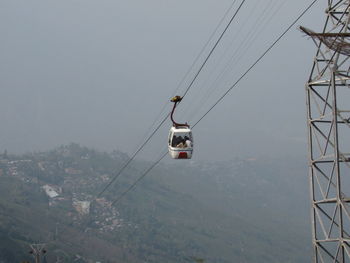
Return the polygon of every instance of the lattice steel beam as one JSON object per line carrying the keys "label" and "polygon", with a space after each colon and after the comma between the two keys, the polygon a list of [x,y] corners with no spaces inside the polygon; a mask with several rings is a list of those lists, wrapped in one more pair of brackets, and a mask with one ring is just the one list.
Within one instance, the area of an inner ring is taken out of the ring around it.
{"label": "lattice steel beam", "polygon": [[349,13],[350,0],[336,1],[328,0],[326,12],[327,16],[322,33],[316,33],[305,28],[300,28],[312,38],[317,47],[317,51],[309,79],[306,86],[309,160],[309,171],[311,206],[312,234],[314,262],[350,262],[350,208],[349,204],[350,196],[350,62],[349,58],[350,54]]}

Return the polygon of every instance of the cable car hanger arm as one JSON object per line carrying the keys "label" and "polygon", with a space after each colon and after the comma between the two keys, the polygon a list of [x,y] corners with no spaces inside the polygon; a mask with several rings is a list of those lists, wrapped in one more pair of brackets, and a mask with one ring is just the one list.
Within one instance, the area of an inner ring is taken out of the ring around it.
{"label": "cable car hanger arm", "polygon": [[174,104],[171,114],[171,120],[173,123],[173,125],[174,127],[185,126],[189,128],[189,125],[187,123],[183,124],[178,123],[174,121],[173,116],[175,109],[177,105],[182,99],[182,97],[180,96],[176,96],[171,99],[171,102],[175,103]]}

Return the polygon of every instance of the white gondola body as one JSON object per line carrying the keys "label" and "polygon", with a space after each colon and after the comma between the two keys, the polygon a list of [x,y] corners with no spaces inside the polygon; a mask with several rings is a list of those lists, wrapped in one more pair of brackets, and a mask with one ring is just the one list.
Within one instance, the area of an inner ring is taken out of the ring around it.
{"label": "white gondola body", "polygon": [[193,151],[193,140],[192,133],[190,128],[186,126],[178,126],[176,127],[172,126],[169,132],[168,143],[168,149],[170,156],[174,159],[191,159]]}

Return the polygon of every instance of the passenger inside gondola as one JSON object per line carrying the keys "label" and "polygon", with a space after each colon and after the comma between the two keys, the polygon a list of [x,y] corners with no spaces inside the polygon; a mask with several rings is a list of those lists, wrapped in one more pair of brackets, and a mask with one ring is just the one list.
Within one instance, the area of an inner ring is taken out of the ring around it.
{"label": "passenger inside gondola", "polygon": [[180,143],[178,143],[176,147],[179,148],[186,148],[186,146],[184,142],[186,141],[182,140],[181,139]]}
{"label": "passenger inside gondola", "polygon": [[172,141],[172,147],[181,148],[190,148],[192,147],[192,143],[189,137],[187,136],[181,137],[183,136],[178,136],[174,135]]}
{"label": "passenger inside gondola", "polygon": [[180,137],[182,136],[178,136],[174,135],[172,141],[172,147],[177,147],[177,145],[181,142],[181,138]]}
{"label": "passenger inside gondola", "polygon": [[185,142],[185,147],[190,148],[192,147],[192,142],[188,136],[185,136],[184,140]]}

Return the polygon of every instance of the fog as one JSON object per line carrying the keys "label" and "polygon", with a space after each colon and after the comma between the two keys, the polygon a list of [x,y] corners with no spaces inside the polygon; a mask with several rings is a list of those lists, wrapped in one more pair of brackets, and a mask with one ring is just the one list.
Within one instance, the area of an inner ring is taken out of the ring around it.
{"label": "fog", "polygon": [[[140,144],[170,110],[172,106],[169,100],[173,95],[182,95],[220,34],[215,35],[183,83],[179,84],[233,1],[195,0],[188,1],[134,0],[129,1],[107,0],[62,0],[58,1],[36,0],[3,0],[0,4],[0,91],[0,120],[1,124],[0,151],[6,149],[11,153],[46,150],[59,145],[74,142],[105,151],[118,149],[131,155]],[[195,147],[194,160],[219,160],[240,157],[306,155],[306,125],[305,86],[316,50],[315,45],[296,28],[300,24],[317,31],[321,29],[325,18],[325,1],[319,1],[291,30],[276,46],[194,129]],[[174,119],[194,124],[291,23],[309,5],[304,1],[252,0],[246,2],[180,106]],[[140,157],[154,160],[166,147],[166,137],[171,124],[169,119],[154,137]],[[228,15],[232,16],[241,1],[237,1]],[[219,31],[221,32],[229,20],[227,16]]]}

